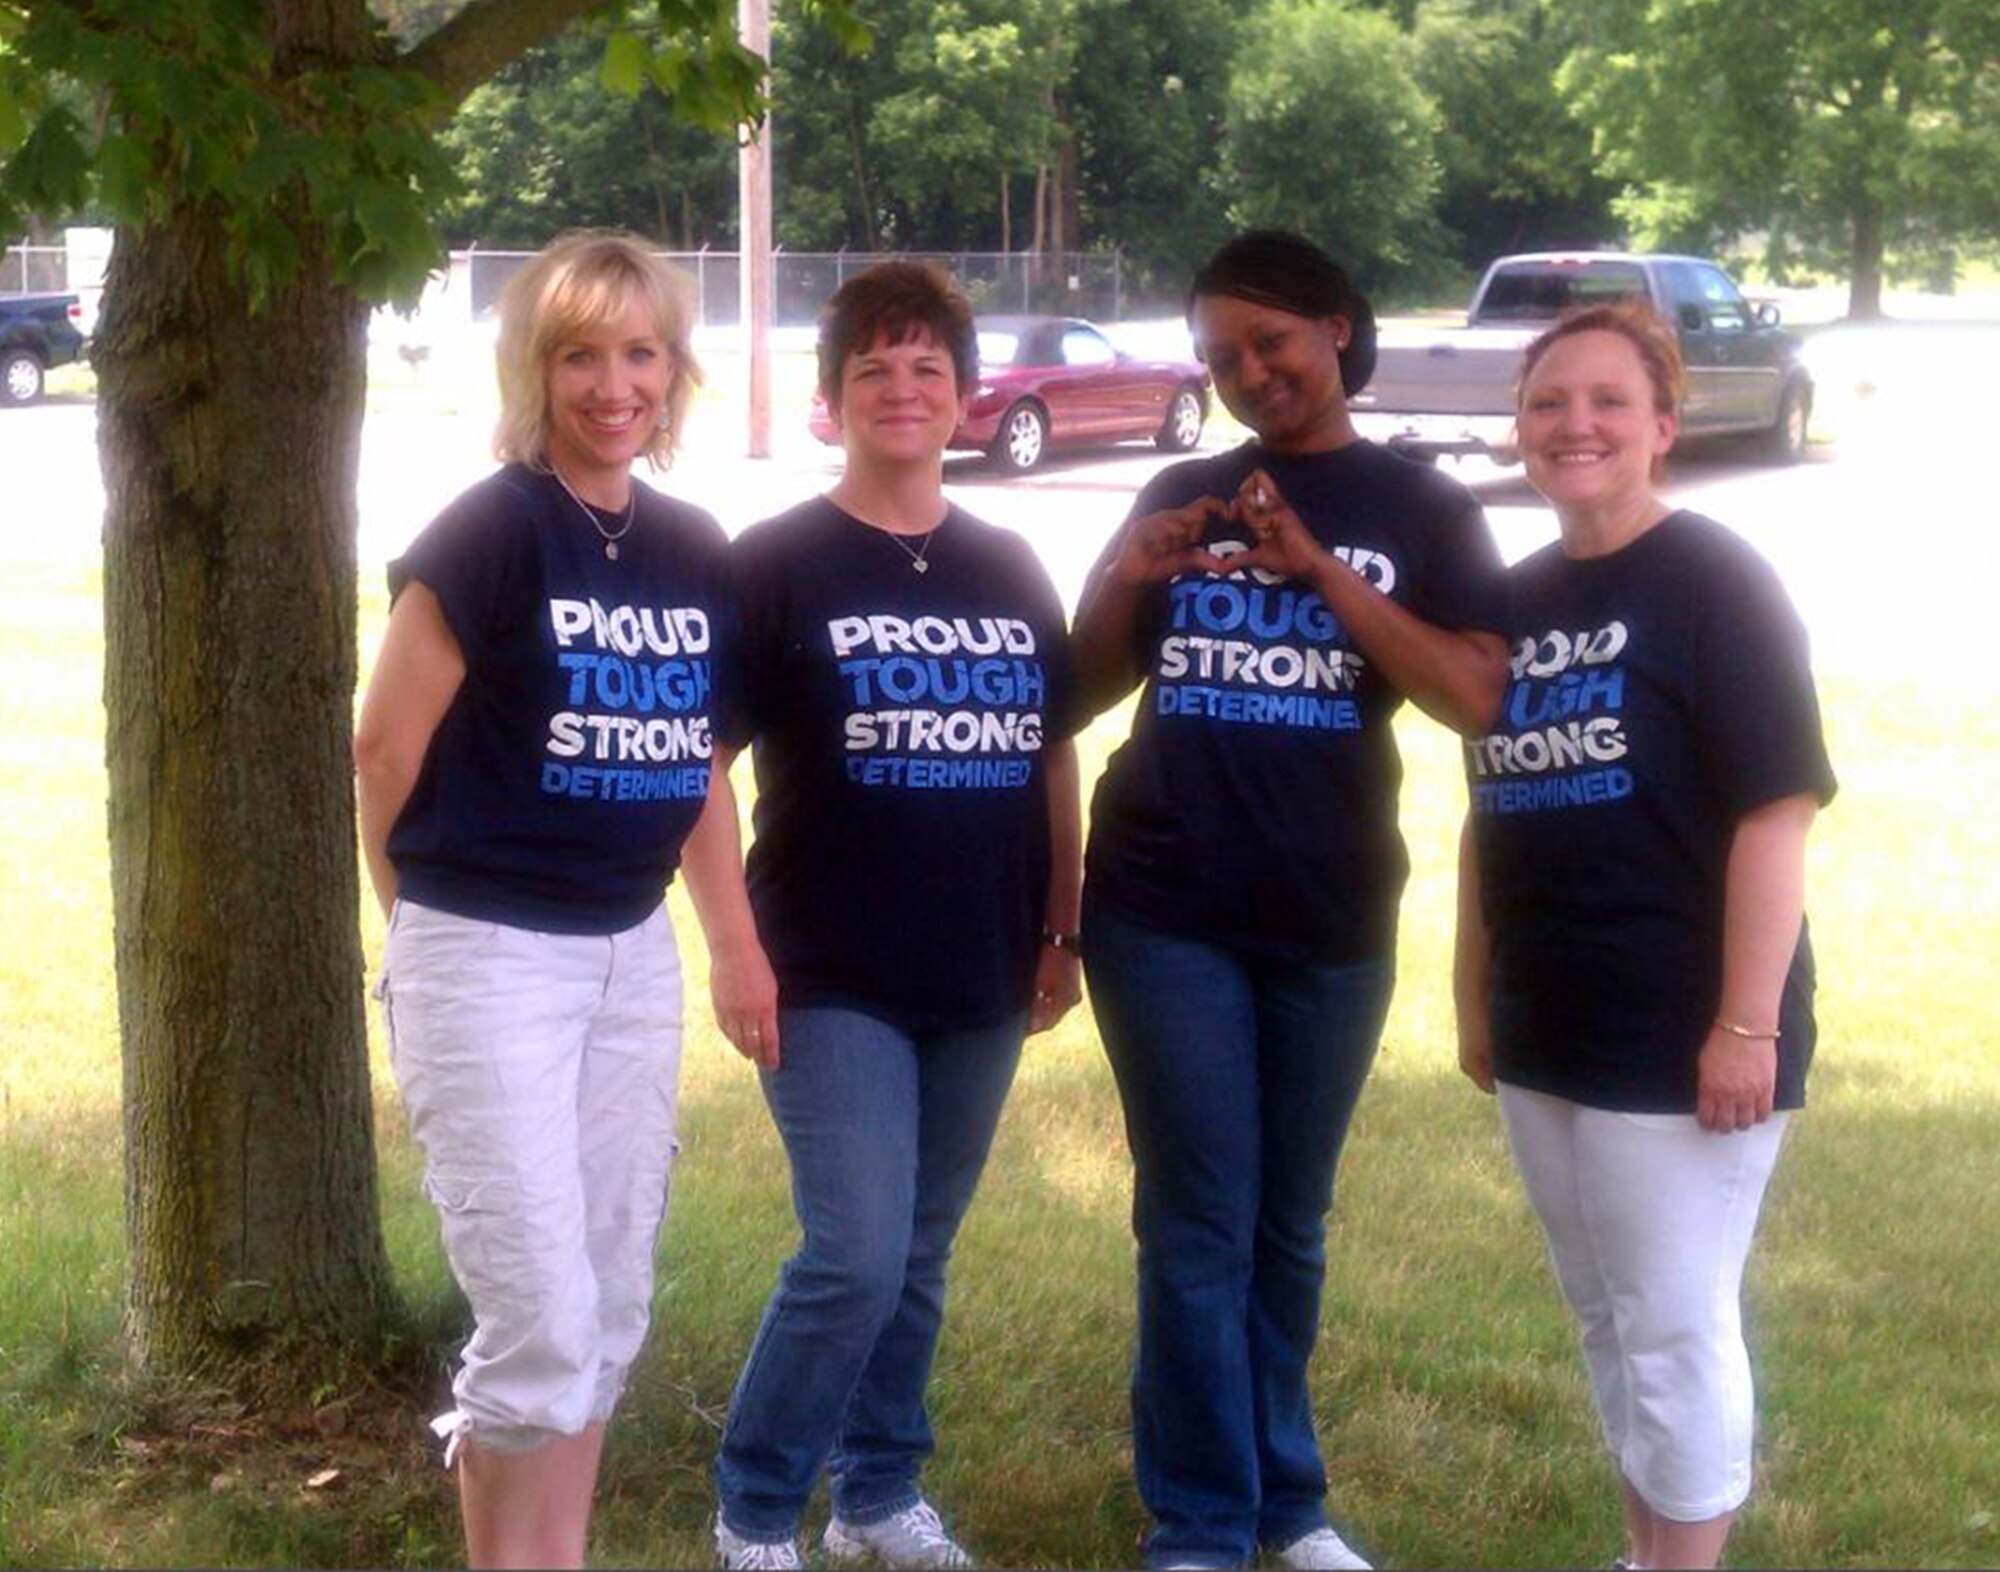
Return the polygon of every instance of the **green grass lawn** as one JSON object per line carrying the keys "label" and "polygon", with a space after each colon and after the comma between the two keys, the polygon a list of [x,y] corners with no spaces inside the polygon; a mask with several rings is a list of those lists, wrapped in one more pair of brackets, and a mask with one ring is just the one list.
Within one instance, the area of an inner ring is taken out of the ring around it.
{"label": "green grass lawn", "polygon": [[[1990,1566],[2000,1562],[2000,1364],[1992,1352],[2000,1266],[2000,1055],[1987,1013],[2000,919],[1991,877],[2000,843],[2000,711],[1991,696],[1887,682],[1824,692],[1842,795],[1813,837],[1811,905],[1823,979],[1821,1066],[1773,1190],[1749,1294],[1762,1388],[1761,1485],[1731,1551],[1739,1565]],[[28,572],[0,585],[0,901],[8,915],[0,995],[0,1565],[440,1565],[460,1555],[448,1478],[426,1459],[419,1406],[354,1400],[367,1423],[207,1413],[124,1380],[117,1343],[121,1254],[117,1043],[104,842],[98,584]],[[1400,994],[1343,1169],[1315,1388],[1338,1516],[1388,1565],[1604,1565],[1620,1546],[1619,1518],[1570,1334],[1493,1112],[1455,1073],[1447,989],[1452,845],[1463,793],[1449,739],[1420,719],[1407,721],[1405,823],[1416,867],[1404,911]],[[1130,1480],[1124,1392],[1131,1324],[1127,1170],[1114,1095],[1087,1014],[1032,1044],[981,1195],[963,1235],[934,1390],[940,1445],[928,1486],[991,1565],[1131,1565],[1142,1520]],[[782,1157],[748,1071],[709,1023],[697,929],[676,894],[691,979],[682,1156],[661,1256],[655,1330],[608,1454],[595,1555],[607,1564],[704,1565],[716,1429],[776,1267],[793,1243]],[[385,1224],[401,1285],[442,1364],[459,1314],[392,1086],[377,1057]],[[1084,739],[1092,774],[1118,738],[1113,716]],[[374,648],[380,599],[364,607],[364,647]]]}

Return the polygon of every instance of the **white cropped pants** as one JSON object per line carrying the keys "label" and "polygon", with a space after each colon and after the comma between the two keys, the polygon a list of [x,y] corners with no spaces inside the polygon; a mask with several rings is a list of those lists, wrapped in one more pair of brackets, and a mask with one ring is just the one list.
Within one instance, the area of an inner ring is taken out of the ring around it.
{"label": "white cropped pants", "polygon": [[636,928],[610,936],[546,934],[465,918],[400,901],[391,916],[380,995],[388,1018],[392,1061],[414,1135],[426,1157],[425,1190],[440,1213],[445,1251],[476,1320],[453,1385],[457,1408],[435,1424],[454,1444],[468,1430],[491,1451],[522,1452],[610,1417],[648,1328],[653,1260],[673,1153],[681,1036],[681,978],[673,933],[664,906]]}
{"label": "white cropped pants", "polygon": [[1789,1116],[1783,1112],[1743,1133],[1704,1132],[1692,1114],[1629,1114],[1596,1109],[1502,1083],[1498,1096],[1513,1156],[1544,1229],[1557,1278],[1576,1319],[1606,1443],[1626,1480],[1653,1511],[1673,1521],[1702,1521],[1738,1508],[1750,1492],[1754,1417],[1752,1374],[1741,1326],[1740,1301],[1744,1265]]}

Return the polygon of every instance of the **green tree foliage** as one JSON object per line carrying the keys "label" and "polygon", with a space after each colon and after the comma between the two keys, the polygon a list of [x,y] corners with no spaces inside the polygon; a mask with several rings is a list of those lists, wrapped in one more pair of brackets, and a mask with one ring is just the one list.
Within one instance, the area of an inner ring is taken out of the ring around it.
{"label": "green tree foliage", "polygon": [[2000,211],[2000,9],[1982,0],[1787,0],[1784,4],[1731,5],[1705,0],[1561,0],[1578,45],[1561,73],[1561,86],[1595,130],[1602,168],[1627,187],[1617,206],[1642,241],[1709,247],[1740,234],[1762,235],[1769,263],[1780,272],[1793,261],[1840,269],[1850,281],[1850,315],[1877,316],[1889,257],[1927,275],[1948,274],[1954,246],[1990,244]]}
{"label": "green tree foliage", "polygon": [[1229,65],[1240,17],[1250,8],[1240,0],[1187,0],[1164,6],[1143,0],[1085,0],[1078,6],[1076,66],[1067,94],[1077,127],[1082,212],[1087,234],[1114,238],[1132,263],[1132,286],[1176,298],[1195,262],[1226,237],[1230,227],[1226,193],[1219,188],[1217,158],[1226,126]]}
{"label": "green tree foliage", "polygon": [[875,104],[870,117],[871,139],[886,169],[895,171],[895,190],[908,212],[938,216],[938,230],[964,232],[996,207],[999,182],[1048,164],[1061,136],[1050,87],[1069,75],[1073,50],[1064,28],[1067,0],[947,0],[931,8],[925,25],[905,32],[894,47],[898,89]]}
{"label": "green tree foliage", "polygon": [[[140,1363],[156,1371],[246,1376],[271,1357],[307,1379],[329,1348],[374,1347],[393,1304],[376,1207],[358,923],[350,735],[355,674],[355,494],[370,302],[413,295],[441,256],[434,218],[452,183],[438,129],[465,95],[596,7],[592,0],[266,0],[0,0],[0,227],[102,204],[118,225],[93,352],[107,509],[104,538],[106,764],[124,1086],[128,1328]],[[655,29],[614,31],[604,44],[604,80],[631,95],[649,83],[694,121],[723,131],[760,111],[762,64],[736,43],[733,0],[648,0]],[[853,36],[847,0],[800,0]]]}
{"label": "green tree foliage", "polygon": [[[533,249],[564,228],[609,224],[646,234],[672,250],[734,245],[737,232],[737,160],[734,136],[686,122],[654,81],[643,79],[633,91],[608,95],[604,84],[605,40],[601,30],[575,29],[530,52],[471,93],[439,137],[455,176],[455,192],[440,205],[440,224],[453,243]],[[634,28],[630,33],[657,47],[657,29]]]}
{"label": "green tree foliage", "polygon": [[1323,243],[1370,288],[1409,274],[1441,249],[1433,204],[1440,176],[1435,156],[1436,110],[1416,79],[1413,45],[1388,16],[1334,0],[1275,0],[1245,26],[1232,69],[1224,162],[1231,218],[1237,223],[1293,227]]}
{"label": "green tree foliage", "polygon": [[1497,255],[1525,249],[1592,245],[1614,230],[1608,205],[1616,189],[1593,168],[1591,132],[1552,88],[1567,46],[1549,13],[1549,0],[1424,0],[1415,17],[1416,76],[1439,110],[1436,153],[1441,173],[1437,215],[1452,237],[1456,260],[1468,269],[1478,269]]}
{"label": "green tree foliage", "polygon": [[1067,22],[1075,0],[879,0],[868,13],[878,45],[860,58],[811,36],[780,11],[774,23],[775,167],[778,224],[793,248],[928,248],[1024,246],[1032,234],[1032,199],[1017,189],[1053,158],[1066,129],[1057,109],[1057,89],[1069,79],[1076,50]]}

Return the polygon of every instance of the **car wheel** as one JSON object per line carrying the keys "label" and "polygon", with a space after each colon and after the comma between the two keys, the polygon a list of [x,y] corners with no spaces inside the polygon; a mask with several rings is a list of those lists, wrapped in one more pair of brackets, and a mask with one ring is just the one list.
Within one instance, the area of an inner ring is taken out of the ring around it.
{"label": "car wheel", "polygon": [[1185,452],[1195,447],[1199,440],[1205,419],[1203,401],[1195,389],[1185,386],[1177,390],[1169,406],[1161,428],[1153,440],[1162,451]]}
{"label": "car wheel", "polygon": [[35,402],[42,395],[44,378],[42,363],[34,354],[26,350],[8,350],[0,364],[0,401],[10,404],[23,405]]}
{"label": "car wheel", "polygon": [[1808,389],[1802,383],[1794,382],[1785,386],[1774,425],[1764,434],[1763,444],[1764,454],[1769,461],[1782,464],[1795,462],[1803,456],[1806,447],[1811,405]]}
{"label": "car wheel", "polygon": [[991,457],[1002,468],[1014,473],[1027,473],[1041,462],[1046,450],[1048,433],[1047,418],[1036,405],[1024,402],[1010,408],[1001,421],[998,435],[991,451]]}

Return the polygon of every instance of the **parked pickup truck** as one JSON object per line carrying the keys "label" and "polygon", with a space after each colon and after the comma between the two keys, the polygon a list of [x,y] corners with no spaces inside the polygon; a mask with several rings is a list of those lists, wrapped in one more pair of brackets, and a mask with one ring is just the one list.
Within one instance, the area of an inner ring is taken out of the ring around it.
{"label": "parked pickup truck", "polygon": [[38,295],[0,295],[0,404],[19,405],[32,403],[41,397],[46,370],[79,360],[87,343],[80,326],[84,312],[79,297],[73,294],[42,294]]}
{"label": "parked pickup truck", "polygon": [[1776,306],[1750,307],[1729,277],[1713,262],[1689,256],[1600,252],[1525,254],[1501,258],[1488,268],[1473,298],[1465,326],[1439,329],[1383,328],[1374,376],[1349,402],[1361,433],[1414,456],[1475,455],[1515,462],[1513,422],[1522,349],[1541,331],[1569,310],[1621,298],[1647,299],[1678,330],[1687,376],[1681,431],[1686,436],[1756,433],[1769,457],[1793,459],[1803,450],[1814,390],[1794,336],[1781,330]]}

